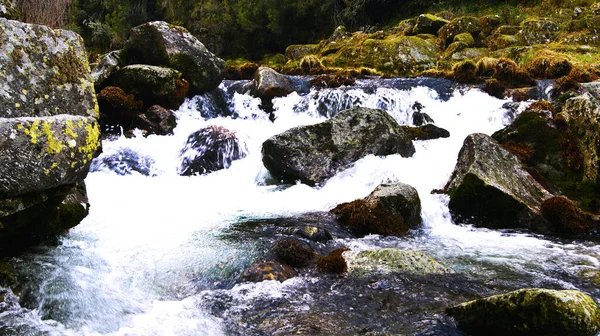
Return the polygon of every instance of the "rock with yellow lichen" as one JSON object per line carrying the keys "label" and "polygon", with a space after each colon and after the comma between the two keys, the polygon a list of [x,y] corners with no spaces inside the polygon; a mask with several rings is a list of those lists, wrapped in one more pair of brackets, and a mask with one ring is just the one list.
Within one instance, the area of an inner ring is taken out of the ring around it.
{"label": "rock with yellow lichen", "polygon": [[89,206],[83,181],[87,174],[92,160],[100,148],[98,117],[98,107],[87,57],[81,37],[71,31],[55,30],[45,26],[27,24],[0,18],[0,255],[13,253],[76,225],[87,215]]}

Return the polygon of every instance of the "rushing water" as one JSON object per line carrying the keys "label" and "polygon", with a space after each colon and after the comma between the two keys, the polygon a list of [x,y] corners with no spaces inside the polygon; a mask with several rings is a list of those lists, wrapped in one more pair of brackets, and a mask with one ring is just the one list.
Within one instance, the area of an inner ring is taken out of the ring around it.
{"label": "rushing water", "polygon": [[[235,83],[222,84],[220,94],[189,99],[177,112],[178,124],[174,135],[114,139],[103,142],[104,151],[86,180],[91,206],[90,215],[79,225],[55,241],[3,263],[14,273],[13,288],[0,290],[6,301],[0,304],[0,334],[7,335],[284,335],[293,324],[320,322],[322,335],[333,329],[346,333],[392,331],[409,334],[460,334],[443,316],[411,311],[429,307],[439,313],[448,302],[460,302],[473,297],[525,287],[572,288],[587,292],[599,301],[600,291],[589,275],[600,268],[600,247],[594,242],[555,239],[522,233],[480,229],[452,221],[447,208],[447,196],[430,193],[443,187],[449,178],[465,135],[476,132],[491,134],[506,125],[527,103],[505,108],[507,101],[493,98],[477,89],[460,89],[443,80],[398,80],[360,81],[355,87],[295,93],[274,100],[274,122],[259,108],[260,100],[234,91]],[[381,182],[403,182],[415,186],[421,199],[424,228],[404,238],[369,236],[362,239],[340,238],[320,247],[324,251],[335,246],[347,246],[355,250],[382,247],[414,248],[427,252],[458,272],[452,279],[382,279],[369,283],[309,273],[282,283],[271,281],[254,284],[238,282],[242,270],[263,254],[272,238],[266,230],[253,239],[231,229],[250,219],[293,217],[309,212],[326,211],[340,203],[367,196]],[[401,124],[412,124],[412,105],[418,100],[437,125],[450,131],[451,138],[415,142],[416,152],[412,158],[367,156],[315,189],[301,184],[284,187],[273,186],[262,164],[260,150],[263,140],[296,126],[322,122],[344,108],[355,106],[383,108]],[[227,169],[201,176],[179,176],[183,148],[190,134],[208,126],[222,126],[235,133],[248,154]],[[369,311],[372,304],[380,309],[392,294],[406,296],[405,310]],[[327,325],[336,319],[347,320],[350,326],[339,327]],[[391,329],[376,329],[375,324],[391,324]]]}

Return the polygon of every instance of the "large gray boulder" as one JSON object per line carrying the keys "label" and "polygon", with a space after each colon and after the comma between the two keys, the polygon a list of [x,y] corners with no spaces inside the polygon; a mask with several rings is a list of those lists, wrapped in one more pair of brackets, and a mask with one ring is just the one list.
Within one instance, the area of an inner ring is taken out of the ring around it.
{"label": "large gray boulder", "polygon": [[405,157],[411,156],[415,151],[412,141],[406,133],[390,115],[382,110],[358,107],[342,111],[334,117],[324,122],[318,124],[293,128],[285,132],[270,138],[263,143],[262,148],[263,163],[273,177],[280,181],[293,183],[299,180],[306,184],[313,185],[321,183],[336,173],[338,169],[348,165],[363,157],[371,154],[380,156],[394,154],[399,154]]}
{"label": "large gray boulder", "polygon": [[100,147],[98,118],[98,107],[83,42],[77,34],[63,30],[53,30],[47,27],[0,19],[0,70],[0,158],[0,254],[38,242],[51,235],[59,233],[79,223],[87,214],[88,205],[83,180],[86,176],[91,162]]}
{"label": "large gray boulder", "polygon": [[576,336],[592,336],[597,334],[600,329],[600,310],[592,298],[585,294],[574,290],[555,290],[533,288],[518,290],[507,294],[494,296],[465,303],[447,309],[447,313],[452,316],[458,321],[459,327],[470,335],[536,335],[559,336],[565,335]]}
{"label": "large gray boulder", "polygon": [[352,202],[339,204],[332,211],[337,217],[341,224],[346,227],[354,234],[358,236],[363,236],[369,234],[394,235],[398,236],[403,235],[410,229],[418,229],[422,223],[421,214],[421,203],[416,189],[409,185],[402,183],[395,183],[393,184],[384,184],[380,185],[369,195],[364,199],[356,200]]}
{"label": "large gray boulder", "polygon": [[125,51],[129,64],[143,64],[167,66],[182,72],[183,76],[191,85],[190,90],[191,94],[200,94],[215,89],[224,77],[225,73],[225,62],[212,53],[197,39],[184,28],[160,21],[156,21],[143,24],[133,28],[130,32],[130,36],[125,46]]}
{"label": "large gray boulder", "polygon": [[547,231],[547,223],[539,213],[542,201],[551,196],[524,168],[516,156],[502,148],[498,142],[484,134],[471,134],[464,140],[464,144],[459,153],[457,165],[447,186],[447,192],[450,196],[449,208],[455,221],[464,223],[468,223],[491,228],[527,228],[539,231]]}

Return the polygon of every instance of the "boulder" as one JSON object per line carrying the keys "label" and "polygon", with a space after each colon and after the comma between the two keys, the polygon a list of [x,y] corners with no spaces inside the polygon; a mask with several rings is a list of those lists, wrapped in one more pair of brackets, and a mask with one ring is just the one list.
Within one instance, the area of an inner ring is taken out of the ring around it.
{"label": "boulder", "polygon": [[542,204],[541,209],[541,213],[552,226],[552,230],[555,232],[570,234],[584,234],[596,231],[600,228],[600,219],[592,215],[581,210],[574,202],[563,196],[557,196],[545,200]]}
{"label": "boulder", "polygon": [[560,336],[564,335],[581,336],[594,336],[600,329],[600,310],[592,298],[585,294],[574,290],[555,290],[532,288],[518,290],[507,294],[499,295],[468,302],[457,306],[448,308],[446,312],[457,320],[459,328],[471,335],[537,335]]}
{"label": "boulder", "polygon": [[90,63],[92,79],[96,88],[102,88],[105,81],[115,72],[119,70],[121,66],[125,65],[124,54],[122,50],[115,50],[117,51],[112,51],[100,57],[101,59],[99,63],[91,64]]}
{"label": "boulder", "polygon": [[436,126],[432,124],[427,124],[419,127],[402,126],[408,133],[412,140],[431,140],[441,138],[446,138],[450,137],[450,133],[446,130],[442,128]]}
{"label": "boulder", "polygon": [[273,177],[280,181],[292,183],[298,180],[310,185],[319,184],[335,174],[338,169],[348,165],[367,155],[382,155],[399,154],[405,157],[411,156],[415,150],[411,140],[406,133],[389,114],[381,110],[358,107],[342,111],[334,117],[324,122],[318,124],[293,128],[285,132],[268,139],[262,145],[262,161]]}
{"label": "boulder", "polygon": [[100,147],[97,102],[83,41],[76,33],[63,30],[53,30],[45,26],[25,24],[0,18],[0,70],[0,154],[0,249],[2,254],[37,243],[50,236],[61,232],[79,223],[87,214],[87,201],[83,180],[87,175],[90,164]]}
{"label": "boulder", "polygon": [[[74,184],[65,185],[39,192],[35,192],[11,198],[18,204],[18,211],[6,216],[2,215],[4,209],[0,210],[0,255],[10,255],[21,251],[28,246],[39,243],[48,238],[61,233],[77,225],[88,215],[89,207],[85,183],[81,181]],[[7,199],[1,199],[0,208],[5,205]]]}
{"label": "boulder", "polygon": [[459,153],[457,165],[447,186],[446,190],[450,197],[449,207],[454,221],[492,228],[527,228],[538,231],[547,231],[547,223],[539,213],[542,201],[551,195],[525,170],[516,156],[502,148],[500,144],[490,137],[484,134],[470,134],[465,140]]}
{"label": "boulder", "polygon": [[320,256],[317,261],[316,266],[319,271],[325,273],[343,273],[347,271],[347,264],[343,256],[344,251],[345,252],[350,250],[346,248],[339,248],[332,251],[326,256]]}
{"label": "boulder", "polygon": [[459,17],[452,20],[438,31],[438,44],[442,49],[446,49],[456,36],[462,33],[469,33],[476,38],[482,30],[482,26],[480,22],[480,19],[475,17],[466,16],[464,17]]}
{"label": "boulder", "polygon": [[158,105],[153,105],[143,114],[137,116],[133,122],[134,127],[143,130],[145,135],[155,134],[158,135],[172,135],[174,129],[177,125],[177,120],[173,112]]}
{"label": "boulder", "polygon": [[257,261],[242,273],[242,281],[257,282],[271,280],[284,281],[295,276],[295,271],[291,267],[275,261]]}
{"label": "boulder", "polygon": [[181,73],[176,70],[168,68],[148,65],[137,64],[127,66],[120,69],[113,74],[106,83],[108,85],[118,87],[129,94],[133,94],[136,98],[142,100],[144,107],[148,108],[153,105],[159,105],[173,109],[178,109],[185,99],[188,92],[189,86],[188,82],[181,78]]}
{"label": "boulder", "polygon": [[113,131],[120,135],[122,126],[124,132],[132,128],[133,119],[142,113],[143,106],[143,102],[139,100],[132,94],[126,94],[120,87],[108,86],[101,90],[97,96],[100,113],[101,131],[104,133]]}
{"label": "boulder", "polygon": [[438,30],[448,23],[449,21],[437,16],[430,14],[420,14],[416,19],[416,23],[412,30],[412,34],[416,35],[421,34],[430,34],[437,35]]}
{"label": "boulder", "polygon": [[301,60],[305,56],[309,55],[318,54],[319,49],[319,45],[315,44],[307,44],[303,45],[291,45],[287,47],[285,51],[285,55],[288,60],[297,61]]}
{"label": "boulder", "polygon": [[344,252],[343,256],[346,262],[348,273],[354,276],[367,276],[375,274],[405,273],[422,275],[431,274],[440,274],[453,273],[451,270],[432,257],[419,250],[405,250],[394,248],[384,248],[379,250],[351,251]]}
{"label": "boulder", "polygon": [[0,18],[5,18],[11,20],[18,20],[20,16],[20,13],[14,1],[15,0],[0,0]]}
{"label": "boulder", "polygon": [[270,251],[276,260],[293,267],[304,267],[309,265],[315,261],[316,255],[312,249],[306,246],[299,241],[295,239],[286,238],[275,241],[272,245]]}
{"label": "boulder", "polygon": [[66,184],[72,184],[82,180],[86,177],[91,162],[100,146],[99,137],[99,127],[95,118],[83,116],[63,115],[45,117],[38,117],[0,118],[0,184],[0,197],[20,195],[31,192],[54,188]]}
{"label": "boulder", "polygon": [[274,70],[268,67],[261,66],[256,72],[254,76],[251,90],[251,94],[256,97],[266,100],[271,100],[272,98],[285,96],[296,90],[297,84],[293,77],[281,74]]}
{"label": "boulder", "polygon": [[246,157],[247,151],[243,143],[240,142],[235,133],[223,127],[215,126],[210,126],[191,134],[188,138],[186,145],[179,155],[183,158],[179,173],[186,176],[198,174],[205,174],[230,167],[232,162]]}
{"label": "boulder", "polygon": [[128,148],[122,148],[113,153],[104,153],[91,163],[90,172],[101,171],[111,171],[119,175],[130,175],[136,172],[147,177],[151,175],[151,168],[155,161],[150,157],[144,156],[139,154],[133,150]]}
{"label": "boulder", "polygon": [[519,39],[523,45],[527,45],[544,44],[552,42],[556,40],[559,28],[554,22],[547,20],[530,19],[525,21],[521,25],[521,31],[517,35]]}
{"label": "boulder", "polygon": [[73,32],[64,30],[53,30],[47,26],[27,24],[0,18],[0,70],[0,118],[33,117],[45,117],[66,114],[93,117],[98,117],[97,104],[86,52],[81,37]]}
{"label": "boulder", "polygon": [[139,63],[160,66],[166,66],[177,70],[182,73],[184,79],[190,83],[190,94],[200,94],[215,89],[221,82],[225,74],[225,62],[212,53],[197,39],[184,28],[159,21],[145,23],[131,29],[129,38],[125,45],[125,50],[129,64]]}
{"label": "boulder", "polygon": [[342,203],[330,211],[335,214],[342,225],[358,236],[364,236],[368,234],[395,235],[397,236],[404,235],[410,229],[416,229],[421,225],[422,221],[420,213],[421,209],[420,199],[416,190],[412,186],[402,183],[384,184],[379,186],[366,198],[347,203]]}

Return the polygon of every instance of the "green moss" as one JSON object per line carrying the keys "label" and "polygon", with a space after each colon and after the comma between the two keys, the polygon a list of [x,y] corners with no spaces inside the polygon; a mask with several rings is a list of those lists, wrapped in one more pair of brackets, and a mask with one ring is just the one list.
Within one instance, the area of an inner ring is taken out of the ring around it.
{"label": "green moss", "polygon": [[54,86],[58,86],[66,84],[70,84],[81,85],[80,79],[85,76],[85,74],[89,72],[89,66],[85,57],[78,57],[72,47],[69,51],[63,54],[57,54],[49,61],[51,65],[57,67],[57,70],[50,81],[50,85]]}

